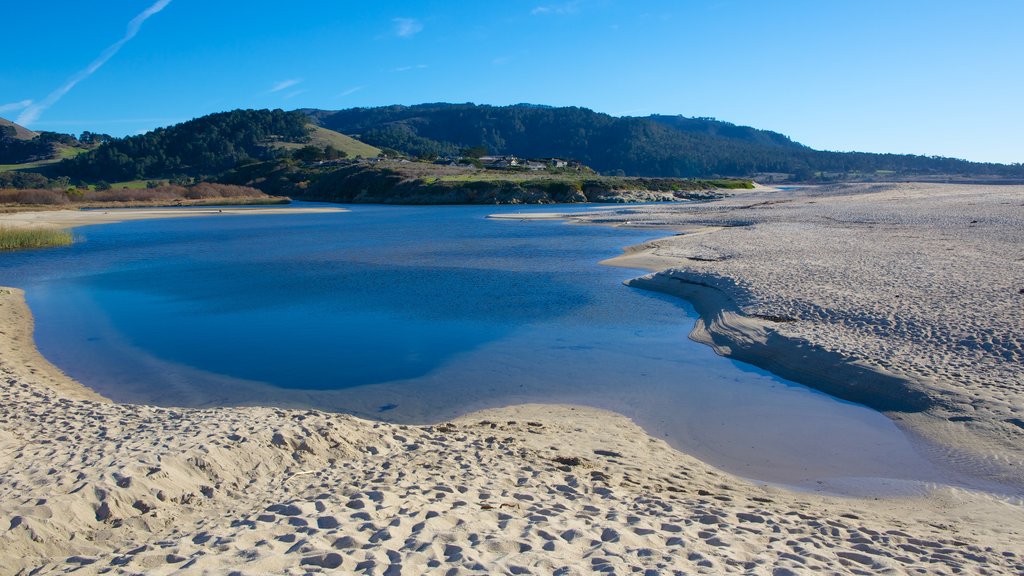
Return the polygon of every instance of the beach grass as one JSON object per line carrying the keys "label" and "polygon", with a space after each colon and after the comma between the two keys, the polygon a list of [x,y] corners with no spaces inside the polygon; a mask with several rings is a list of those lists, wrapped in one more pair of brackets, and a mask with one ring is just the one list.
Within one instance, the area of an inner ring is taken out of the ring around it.
{"label": "beach grass", "polygon": [[64,246],[72,244],[74,240],[73,235],[68,230],[47,228],[22,228],[0,227],[0,251],[10,251],[14,250]]}

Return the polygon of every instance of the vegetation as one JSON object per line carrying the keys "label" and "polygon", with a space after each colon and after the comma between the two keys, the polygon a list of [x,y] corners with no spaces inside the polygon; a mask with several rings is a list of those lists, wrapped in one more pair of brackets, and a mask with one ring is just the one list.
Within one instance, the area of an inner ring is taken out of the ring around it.
{"label": "vegetation", "polygon": [[0,251],[5,251],[70,245],[73,241],[73,235],[66,230],[45,228],[22,228],[0,227]]}
{"label": "vegetation", "polygon": [[110,139],[110,136],[98,135],[87,132],[82,135],[84,141],[72,135],[53,132],[32,132],[8,121],[4,121],[0,126],[0,172],[18,169],[35,168],[76,156]]}
{"label": "vegetation", "polygon": [[154,187],[114,188],[99,190],[72,188],[67,190],[53,189],[0,189],[0,210],[29,207],[44,208],[171,206],[180,206],[236,204],[265,204],[287,202],[284,198],[269,196],[253,188],[209,183],[200,183],[192,186],[162,185]]}
{"label": "vegetation", "polygon": [[196,177],[215,175],[240,165],[272,159],[286,154],[274,147],[275,143],[305,144],[310,140],[307,118],[301,113],[278,110],[236,110],[206,116],[166,128],[162,128],[140,135],[113,140],[98,148],[54,167],[53,174],[91,181],[123,181],[181,176]]}
{"label": "vegetation", "polygon": [[[459,203],[482,204],[661,201],[714,198],[719,195],[716,189],[724,187],[751,187],[751,181],[711,181],[688,179],[611,177],[598,175],[586,170],[532,171],[492,170],[397,160],[382,160],[375,162],[348,162],[317,174],[299,172],[308,179],[292,187],[288,195],[299,198],[318,201],[420,204],[450,204]],[[287,181],[288,170],[280,170],[280,181]]]}
{"label": "vegetation", "polygon": [[308,143],[276,142],[272,145],[276,148],[286,150],[295,150],[308,146],[326,150],[332,148],[343,153],[343,157],[357,158],[356,157],[372,158],[377,156],[382,152],[378,149],[346,135],[311,124],[306,124],[309,131],[309,138]]}
{"label": "vegetation", "polygon": [[[660,116],[618,118],[584,109],[522,105],[498,107],[463,104],[430,104],[330,111],[239,110],[214,114],[137,136],[117,138],[87,132],[77,136],[35,132],[0,121],[0,136],[13,147],[51,144],[48,158],[26,157],[10,171],[0,171],[0,201],[7,209],[27,205],[177,205],[193,203],[272,202],[271,196],[345,202],[432,203],[603,202],[708,198],[721,189],[752,187],[751,176],[801,180],[933,178],[1024,179],[1024,166],[973,163],[954,159],[904,155],[824,152],[813,150],[780,134],[703,118]],[[495,162],[488,154],[572,161],[535,163],[527,167]]]}
{"label": "vegetation", "polygon": [[463,151],[485,149],[494,154],[514,154],[526,157],[558,157],[575,159],[605,174],[681,177],[752,176],[763,172],[794,175],[801,180],[845,177],[850,174],[872,174],[887,170],[889,176],[940,174],[1024,178],[1024,165],[974,163],[956,159],[895,154],[843,153],[812,150],[778,133],[730,124],[709,118],[687,118],[679,116],[614,117],[578,107],[558,108],[530,105],[497,107],[468,104],[426,104],[422,105],[351,109],[339,111],[305,110],[318,125],[348,134],[357,134],[361,140],[378,147],[395,149],[414,157],[457,156]]}

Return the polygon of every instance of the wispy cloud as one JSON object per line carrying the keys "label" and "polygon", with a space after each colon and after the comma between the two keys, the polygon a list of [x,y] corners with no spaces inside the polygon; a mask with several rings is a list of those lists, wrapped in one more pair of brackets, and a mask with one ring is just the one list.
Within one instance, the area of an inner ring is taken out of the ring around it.
{"label": "wispy cloud", "polygon": [[423,25],[419,20],[412,18],[394,18],[392,21],[394,25],[394,34],[403,38],[411,37],[423,30]]}
{"label": "wispy cloud", "polygon": [[355,86],[345,90],[335,96],[335,98],[340,98],[348,96],[353,94],[365,88],[366,87],[361,85],[359,86]]}
{"label": "wispy cloud", "polygon": [[34,101],[27,99],[18,102],[14,102],[5,104],[0,104],[0,113],[5,113],[20,110],[29,107]]}
{"label": "wispy cloud", "polygon": [[290,99],[294,97],[302,94],[308,92],[308,90],[306,89],[300,89],[288,93],[283,96],[284,99]]}
{"label": "wispy cloud", "polygon": [[84,69],[73,75],[70,79],[40,102],[28,105],[18,118],[17,122],[24,125],[34,123],[44,111],[54,105],[66,94],[79,83],[86,79],[98,70],[108,61],[129,41],[137,35],[142,25],[147,19],[163,10],[173,0],[158,0],[139,14],[128,23],[124,36],[105,50]]}
{"label": "wispy cloud", "polygon": [[411,65],[398,67],[393,70],[396,72],[404,72],[414,70],[425,69],[429,66],[425,64],[418,64],[416,65]]}
{"label": "wispy cloud", "polygon": [[270,90],[271,93],[279,92],[294,86],[302,82],[302,79],[288,79],[286,80],[280,81],[274,84]]}
{"label": "wispy cloud", "polygon": [[79,125],[94,126],[119,124],[142,123],[158,125],[170,125],[179,123],[185,121],[185,119],[177,118],[105,118],[103,119],[88,119],[54,120],[40,121],[35,124],[41,126],[50,126]]}
{"label": "wispy cloud", "polygon": [[575,14],[579,12],[582,4],[579,0],[561,3],[537,6],[531,10],[530,15],[566,15]]}

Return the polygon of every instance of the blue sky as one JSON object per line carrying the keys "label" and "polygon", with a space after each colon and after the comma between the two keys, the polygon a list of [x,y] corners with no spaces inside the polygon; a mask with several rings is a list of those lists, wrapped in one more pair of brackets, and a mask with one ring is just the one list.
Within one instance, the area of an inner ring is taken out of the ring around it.
{"label": "blue sky", "polygon": [[440,1],[415,2],[142,0],[64,1],[42,3],[10,2],[3,7],[4,34],[0,35],[0,117],[25,120],[30,128],[72,132],[91,130],[125,136],[213,112],[241,107],[326,108],[447,101],[504,104],[524,102],[582,106],[616,115],[677,114],[703,116],[779,131],[815,148],[955,156],[979,161],[1024,162],[1024,32],[1024,2],[1017,0],[977,0],[970,2],[899,0],[689,0],[667,1],[583,0],[493,3]]}

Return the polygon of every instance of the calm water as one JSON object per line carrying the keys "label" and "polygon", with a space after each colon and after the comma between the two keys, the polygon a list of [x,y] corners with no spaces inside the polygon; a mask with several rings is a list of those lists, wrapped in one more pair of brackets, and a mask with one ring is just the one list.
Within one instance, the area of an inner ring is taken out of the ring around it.
{"label": "calm water", "polygon": [[37,342],[44,355],[79,381],[118,401],[178,406],[271,405],[320,408],[405,423],[436,422],[481,408],[533,401],[592,405],[622,412],[673,445],[732,472],[759,480],[844,491],[855,477],[859,485],[894,491],[914,480],[949,480],[950,476],[925,460],[891,421],[876,412],[820,394],[748,366],[717,357],[711,350],[686,339],[695,314],[684,301],[623,286],[622,281],[641,273],[597,265],[625,246],[653,238],[656,233],[544,221],[486,220],[486,214],[524,210],[490,207],[388,207],[359,205],[348,213],[160,220],[79,228],[80,242],[68,248],[0,255],[0,284],[24,288],[37,321]]}

